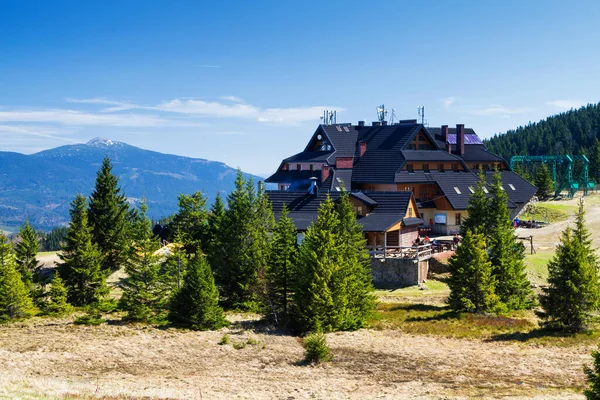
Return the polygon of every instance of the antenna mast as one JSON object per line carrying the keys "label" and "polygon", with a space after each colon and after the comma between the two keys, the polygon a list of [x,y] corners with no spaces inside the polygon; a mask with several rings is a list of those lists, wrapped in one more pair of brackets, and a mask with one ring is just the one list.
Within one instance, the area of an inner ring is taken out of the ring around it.
{"label": "antenna mast", "polygon": [[425,119],[425,110],[424,106],[420,106],[419,108],[418,106],[418,114],[421,119],[421,124],[424,125],[428,122]]}
{"label": "antenna mast", "polygon": [[380,105],[381,106],[376,107],[378,119],[378,121],[382,123],[385,122],[386,117],[388,113],[388,110],[386,110],[384,104]]}
{"label": "antenna mast", "polygon": [[323,116],[319,117],[323,122],[324,125],[329,125],[336,124],[337,122],[337,114],[336,110],[324,110],[323,112]]}

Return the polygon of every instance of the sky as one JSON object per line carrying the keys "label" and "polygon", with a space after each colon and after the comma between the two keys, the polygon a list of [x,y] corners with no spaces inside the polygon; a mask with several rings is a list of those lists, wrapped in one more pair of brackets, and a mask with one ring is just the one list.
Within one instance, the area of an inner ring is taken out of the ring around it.
{"label": "sky", "polygon": [[425,118],[429,126],[465,124],[484,138],[590,103],[600,103],[600,1],[441,1],[290,1],[222,1],[0,0],[0,151],[14,151],[26,154],[101,137],[156,151],[219,161],[265,177],[274,172],[282,159],[301,151],[318,125],[324,109],[337,110],[337,122],[375,121],[377,105],[383,104],[400,119],[415,119],[418,106],[425,106]]}

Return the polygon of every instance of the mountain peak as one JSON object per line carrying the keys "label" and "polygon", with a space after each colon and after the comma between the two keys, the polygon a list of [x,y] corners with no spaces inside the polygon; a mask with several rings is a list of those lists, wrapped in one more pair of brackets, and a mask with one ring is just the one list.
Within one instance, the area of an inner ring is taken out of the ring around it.
{"label": "mountain peak", "polygon": [[87,142],[86,145],[90,146],[99,147],[109,147],[117,145],[123,145],[123,143],[116,141],[112,141],[112,140],[99,137],[96,137]]}

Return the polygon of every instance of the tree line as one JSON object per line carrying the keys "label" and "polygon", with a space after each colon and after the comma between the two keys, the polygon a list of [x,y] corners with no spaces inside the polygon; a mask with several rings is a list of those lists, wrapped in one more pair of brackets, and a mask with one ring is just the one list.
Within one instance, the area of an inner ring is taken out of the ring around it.
{"label": "tree line", "polygon": [[[277,222],[265,191],[250,179],[246,181],[238,169],[234,189],[225,200],[218,194],[210,210],[202,192],[179,196],[178,210],[170,219],[166,236],[158,237],[146,213],[148,205],[143,200],[134,208],[121,191],[109,158],[105,158],[97,174],[95,189],[88,198],[79,193],[71,203],[69,224],[59,255],[61,261],[53,271],[43,271],[36,258],[39,247],[39,237],[28,222],[22,228],[19,241],[13,246],[0,236],[0,319],[24,318],[39,312],[56,315],[70,312],[73,306],[95,310],[118,309],[124,312],[127,320],[161,324],[165,323],[193,329],[216,329],[226,324],[222,310],[228,309],[258,312],[277,325],[303,332],[359,329],[374,308],[369,258],[360,228],[346,193],[335,203],[329,198],[320,205],[317,220],[309,228],[302,242],[298,243],[296,229],[285,208]],[[126,275],[116,283],[122,294],[118,300],[111,299],[107,278],[121,268]]]}

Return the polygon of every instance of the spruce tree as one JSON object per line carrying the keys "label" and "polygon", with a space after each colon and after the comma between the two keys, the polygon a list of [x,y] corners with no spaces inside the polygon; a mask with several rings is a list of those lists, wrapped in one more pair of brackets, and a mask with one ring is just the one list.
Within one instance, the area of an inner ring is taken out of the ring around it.
{"label": "spruce tree", "polygon": [[465,236],[468,230],[484,232],[488,231],[490,226],[489,217],[489,208],[490,202],[485,189],[487,184],[484,172],[480,168],[478,175],[478,180],[472,194],[470,195],[467,210],[467,216],[461,226],[461,236]]}
{"label": "spruce tree", "polygon": [[218,303],[219,297],[217,289],[214,282],[213,274],[204,256],[203,257],[198,250],[195,257],[190,261],[183,285],[181,289],[175,296],[171,304],[168,316],[169,321],[175,325],[188,328],[195,330],[210,330],[217,329],[226,325],[223,312]]}
{"label": "spruce tree", "polygon": [[585,365],[583,369],[586,376],[589,387],[583,392],[587,400],[600,400],[600,351],[594,350],[591,354],[593,359],[593,363],[592,367]]}
{"label": "spruce tree", "polygon": [[530,308],[534,303],[534,295],[525,270],[524,257],[524,247],[515,234],[512,226],[508,209],[508,196],[502,188],[501,175],[497,170],[490,188],[489,210],[491,230],[487,232],[488,240],[489,258],[492,265],[492,272],[496,282],[495,291],[501,301],[511,310]]}
{"label": "spruce tree", "polygon": [[44,304],[44,309],[48,314],[55,315],[61,315],[69,312],[72,308],[68,303],[67,299],[68,297],[68,292],[60,276],[58,271],[55,271],[54,277],[50,284],[50,289],[48,295],[48,301]]}
{"label": "spruce tree", "polygon": [[35,230],[26,218],[25,224],[21,228],[19,234],[20,240],[15,247],[16,258],[18,269],[26,286],[32,289],[34,281],[39,282],[39,278],[38,276],[40,265],[36,257],[39,250],[39,244],[37,234]]}
{"label": "spruce tree", "polygon": [[486,248],[485,239],[482,234],[468,230],[457,249],[455,254],[450,260],[450,270],[451,274],[448,280],[448,285],[451,291],[447,301],[452,309],[459,312],[488,313],[498,311],[501,304],[495,292],[495,281],[492,275],[492,266],[488,259]]}
{"label": "spruce tree", "polygon": [[554,189],[554,185],[550,171],[546,164],[541,164],[536,173],[534,185],[537,187],[536,196],[541,199],[546,199],[552,196]]}
{"label": "spruce tree", "polygon": [[334,283],[334,297],[335,307],[341,311],[337,325],[340,330],[348,330],[361,328],[369,314],[373,311],[375,303],[373,292],[371,269],[371,260],[366,247],[366,241],[363,235],[362,226],[357,222],[355,213],[352,204],[349,199],[348,193],[344,192],[336,205],[339,221],[336,232],[343,262],[335,272],[333,278]]}
{"label": "spruce tree", "polygon": [[597,273],[598,269],[598,262],[591,245],[591,241],[584,223],[585,211],[581,200],[576,215],[576,222],[575,229],[568,227],[564,230],[555,255],[548,264],[549,276],[548,280],[549,286],[545,288],[540,300],[543,310],[539,315],[545,320],[543,325],[572,332],[578,332],[586,329],[594,314],[598,309],[600,298],[600,290]]}
{"label": "spruce tree", "polygon": [[168,308],[168,303],[172,288],[169,284],[169,276],[164,273],[161,261],[156,253],[160,246],[158,239],[151,233],[151,222],[146,216],[146,206],[143,201],[139,207],[139,218],[132,228],[132,240],[124,266],[127,276],[121,280],[120,285],[123,291],[119,306],[128,313],[127,318],[132,321],[149,322],[161,322],[166,316]]}
{"label": "spruce tree", "polygon": [[102,256],[96,244],[92,242],[92,230],[88,222],[87,202],[85,197],[78,194],[72,203],[70,212],[71,220],[67,237],[59,256],[63,262],[58,267],[68,291],[68,299],[71,304],[79,306],[93,304],[101,300],[108,292],[105,274],[101,268]]}
{"label": "spruce tree", "polygon": [[279,219],[274,228],[270,254],[266,274],[266,305],[267,314],[272,315],[277,325],[287,324],[288,318],[288,308],[291,301],[293,276],[295,269],[297,255],[296,228],[293,222],[288,216],[288,211],[286,206],[284,205]]}
{"label": "spruce tree", "polygon": [[332,200],[328,195],[326,200],[320,204],[316,222],[309,227],[299,250],[294,296],[294,304],[293,317],[296,327],[303,331],[332,331],[338,329],[339,315],[340,310],[336,308],[336,303],[332,286],[335,272],[343,262],[342,250],[335,233],[339,224],[339,218]]}
{"label": "spruce tree", "polygon": [[206,253],[209,264],[210,264],[215,272],[224,270],[223,265],[224,258],[222,242],[224,233],[225,234],[223,225],[225,216],[225,207],[220,194],[218,192],[207,218],[207,230]]}
{"label": "spruce tree", "polygon": [[129,208],[126,197],[121,192],[118,182],[118,178],[112,174],[112,166],[110,160],[107,155],[103,161],[100,169],[97,174],[95,188],[90,198],[89,211],[89,221],[93,234],[93,241],[98,247],[102,255],[102,270],[107,272],[114,271],[122,265],[126,258],[128,227],[127,221]]}
{"label": "spruce tree", "polygon": [[16,259],[11,246],[7,241],[6,236],[0,233],[0,321],[2,320],[29,317],[33,309],[33,304],[30,293],[27,287],[24,283],[21,275],[17,269]]}
{"label": "spruce tree", "polygon": [[189,254],[199,248],[206,250],[207,246],[207,221],[208,213],[206,209],[206,199],[201,192],[196,192],[191,195],[181,194],[178,199],[178,210],[169,226],[172,230],[179,238],[179,243],[183,244],[186,250]]}
{"label": "spruce tree", "polygon": [[596,138],[593,146],[591,149],[589,157],[589,178],[596,182],[600,182],[600,140]]}

